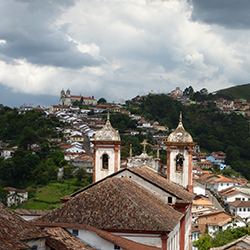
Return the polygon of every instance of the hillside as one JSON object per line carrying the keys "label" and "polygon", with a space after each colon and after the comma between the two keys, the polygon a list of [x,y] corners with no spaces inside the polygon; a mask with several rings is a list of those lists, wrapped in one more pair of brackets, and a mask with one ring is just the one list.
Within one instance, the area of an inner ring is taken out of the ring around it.
{"label": "hillside", "polygon": [[245,99],[249,101],[250,99],[250,83],[246,84],[244,84],[232,87],[225,89],[219,90],[217,94],[216,93],[216,98],[224,98],[229,100],[240,99]]}

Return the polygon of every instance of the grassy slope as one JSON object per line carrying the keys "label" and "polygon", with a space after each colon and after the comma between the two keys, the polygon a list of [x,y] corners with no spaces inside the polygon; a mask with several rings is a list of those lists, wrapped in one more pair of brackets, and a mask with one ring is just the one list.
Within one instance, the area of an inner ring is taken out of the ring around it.
{"label": "grassy slope", "polygon": [[248,100],[249,102],[250,98],[250,84],[243,84],[245,85],[240,85],[225,89],[221,90],[219,90],[216,96],[219,98],[221,97],[227,99],[232,99],[230,100],[238,99],[242,98]]}
{"label": "grassy slope", "polygon": [[60,199],[63,196],[71,194],[77,190],[81,189],[85,186],[84,182],[82,186],[77,186],[75,185],[76,181],[76,179],[71,179],[69,180],[65,180],[62,182],[49,183],[49,184],[43,187],[38,189],[35,195],[35,197],[31,198],[26,202],[18,206],[12,208],[15,209],[17,208],[32,209],[51,210],[63,204]]}

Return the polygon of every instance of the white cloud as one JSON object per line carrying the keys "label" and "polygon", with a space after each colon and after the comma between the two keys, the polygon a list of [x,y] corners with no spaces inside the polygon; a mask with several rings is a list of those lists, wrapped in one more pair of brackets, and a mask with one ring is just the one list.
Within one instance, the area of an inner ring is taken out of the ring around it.
{"label": "white cloud", "polygon": [[[102,96],[110,100],[128,99],[140,94],[145,94],[152,90],[169,92],[177,86],[183,89],[191,85],[197,90],[206,87],[211,91],[246,82],[250,78],[248,57],[250,47],[248,43],[249,35],[240,30],[233,34],[226,28],[217,25],[191,20],[193,8],[184,0],[155,1],[133,0],[105,1],[95,0],[89,1],[83,0],[67,7],[55,8],[50,14],[49,7],[39,10],[39,22],[29,23],[30,17],[26,17],[31,9],[31,3],[18,3],[21,7],[22,21],[20,26],[9,19],[7,13],[3,13],[5,22],[13,25],[4,28],[4,32],[0,34],[0,82],[18,92],[37,94],[44,94],[59,95],[59,90],[70,88],[73,93],[89,96],[94,94],[97,98]],[[27,34],[13,47],[11,41],[19,41],[14,37],[20,34]],[[2,48],[15,48],[5,52]],[[9,6],[18,4],[11,0]],[[13,36],[12,40],[5,34]],[[45,16],[46,22],[41,22]],[[36,30],[38,24],[39,36]]]}

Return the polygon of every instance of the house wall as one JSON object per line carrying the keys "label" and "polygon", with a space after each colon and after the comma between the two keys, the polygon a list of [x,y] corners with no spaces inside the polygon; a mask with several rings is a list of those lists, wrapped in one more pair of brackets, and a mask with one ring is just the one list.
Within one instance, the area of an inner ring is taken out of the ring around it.
{"label": "house wall", "polygon": [[176,226],[173,231],[172,230],[168,236],[168,239],[167,250],[179,250],[180,248],[179,249],[180,245],[179,247],[180,243],[179,245],[180,239],[180,221]]}
{"label": "house wall", "polygon": [[244,200],[246,201],[250,199],[250,195],[245,194],[241,193],[236,193],[238,194],[234,194],[229,196],[223,196],[223,199],[225,203],[232,202],[236,200],[236,198],[244,201]]}
{"label": "house wall", "polygon": [[[191,235],[191,240],[192,242],[198,240],[199,238],[199,231],[195,231],[197,232],[192,232]],[[198,248],[193,246],[192,245],[191,250],[198,250]]]}
{"label": "house wall", "polygon": [[35,246],[37,246],[37,250],[46,250],[46,247],[45,240],[46,242],[45,238],[40,238],[42,239],[27,240],[22,241],[31,247],[31,248]]}
{"label": "house wall", "polygon": [[201,186],[197,185],[196,184],[193,188],[193,192],[197,194],[200,194],[205,196],[205,188]]}
{"label": "house wall", "polygon": [[250,217],[250,207],[239,207],[229,206],[230,213],[236,216],[240,216],[241,218],[245,219]]}
{"label": "house wall", "polygon": [[237,185],[237,183],[231,182],[214,182],[214,190],[217,192],[219,192],[232,186]]}
{"label": "house wall", "polygon": [[[79,238],[86,243],[91,246],[97,249],[104,250],[113,250],[114,248],[114,244],[102,238],[96,233],[92,231],[85,229],[79,229],[77,237]],[[133,234],[123,233],[113,233],[115,234],[139,243],[151,246],[155,246],[161,248],[162,246],[160,234],[141,234],[137,233]],[[67,230],[71,233],[73,233],[73,229],[72,228],[68,229]],[[173,249],[171,250],[176,250],[174,249]]]}
{"label": "house wall", "polygon": [[123,233],[113,233],[115,234],[130,240],[146,245],[153,246],[161,248],[162,246],[161,235],[159,234],[141,234],[137,233],[133,234]]}
{"label": "house wall", "polygon": [[[233,229],[234,228],[242,227],[246,225],[247,224],[240,220],[235,220],[234,222],[230,222],[222,226],[222,231],[226,230],[229,227]],[[213,236],[215,232],[217,232],[219,230],[219,226],[215,225],[209,225],[208,228],[208,234],[211,236]]]}
{"label": "house wall", "polygon": [[192,206],[190,205],[186,213],[185,218],[185,249],[189,249],[191,241],[190,243],[190,240],[191,226],[192,214],[191,209],[192,211]]}
{"label": "house wall", "polygon": [[221,213],[199,217],[198,215],[198,217],[199,229],[200,227],[201,231],[205,231],[206,227],[206,224],[210,224],[212,223],[216,224],[217,222],[226,220],[227,219],[231,218],[231,216],[225,213],[221,212]]}

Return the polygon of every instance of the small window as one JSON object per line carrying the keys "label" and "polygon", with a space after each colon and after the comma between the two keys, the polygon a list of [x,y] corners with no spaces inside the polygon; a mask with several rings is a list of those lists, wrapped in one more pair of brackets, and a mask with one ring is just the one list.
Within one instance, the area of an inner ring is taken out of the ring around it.
{"label": "small window", "polygon": [[172,203],[172,197],[168,197],[168,203]]}
{"label": "small window", "polygon": [[116,245],[114,245],[114,249],[120,249],[120,247]]}
{"label": "small window", "polygon": [[244,213],[246,210],[246,208],[243,208]]}
{"label": "small window", "polygon": [[223,186],[223,183],[221,183],[221,186]]}
{"label": "small window", "polygon": [[104,153],[102,156],[102,169],[107,170],[109,169],[109,157],[107,153]]}
{"label": "small window", "polygon": [[250,211],[250,208],[248,208],[248,211]]}
{"label": "small window", "polygon": [[38,248],[37,244],[36,246],[35,244],[33,247],[32,245],[32,250],[37,250]]}
{"label": "small window", "polygon": [[73,228],[72,233],[74,236],[78,236],[78,230],[74,229]]}
{"label": "small window", "polygon": [[239,208],[239,211],[242,211],[242,208]]}
{"label": "small window", "polygon": [[184,156],[183,155],[179,153],[176,157],[175,159],[176,163],[176,171],[183,171]]}
{"label": "small window", "polygon": [[229,186],[229,183],[227,183],[227,186]]}

